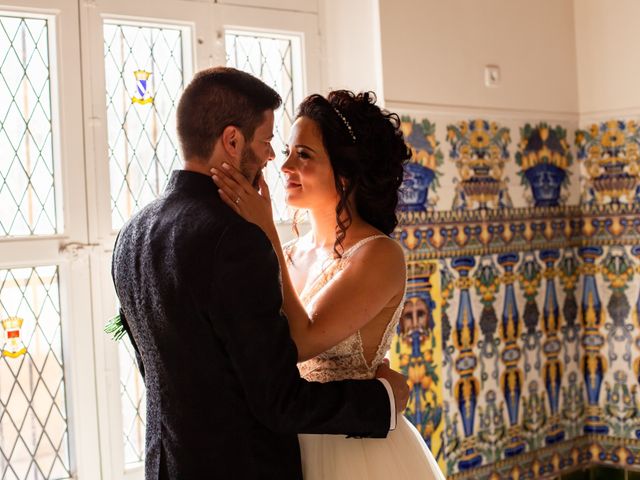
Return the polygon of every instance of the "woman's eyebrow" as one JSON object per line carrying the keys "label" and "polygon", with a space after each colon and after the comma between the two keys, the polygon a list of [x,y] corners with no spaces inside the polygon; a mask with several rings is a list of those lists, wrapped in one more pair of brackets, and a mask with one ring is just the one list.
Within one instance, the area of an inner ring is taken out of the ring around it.
{"label": "woman's eyebrow", "polygon": [[304,148],[309,150],[314,153],[316,153],[314,149],[306,145],[302,144],[297,144],[296,143],[295,148]]}

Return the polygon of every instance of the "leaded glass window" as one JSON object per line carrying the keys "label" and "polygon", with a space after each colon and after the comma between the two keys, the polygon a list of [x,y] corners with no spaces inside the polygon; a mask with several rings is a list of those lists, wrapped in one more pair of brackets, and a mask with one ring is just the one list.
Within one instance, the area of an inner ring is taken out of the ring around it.
{"label": "leaded glass window", "polygon": [[61,227],[57,212],[60,208],[56,201],[55,174],[52,135],[51,83],[49,65],[49,29],[47,19],[0,15],[0,150],[1,154],[0,165],[0,236],[48,235],[58,233]]}
{"label": "leaded glass window", "polygon": [[156,26],[104,21],[104,44],[109,157],[112,219],[112,227],[117,230],[137,211],[163,192],[172,169],[180,168],[179,146],[175,126],[175,115],[178,101],[184,86],[184,34],[181,29],[168,26]]}
{"label": "leaded glass window", "polygon": [[2,345],[0,356],[0,479],[57,479],[70,477],[68,434],[63,361],[62,334],[57,266],[41,266],[33,268],[17,268],[0,270],[0,329]]}
{"label": "leaded glass window", "polygon": [[282,107],[276,112],[274,138],[272,144],[276,154],[274,161],[269,163],[265,171],[265,179],[268,184],[272,198],[273,212],[276,221],[290,221],[290,215],[285,202],[286,182],[280,169],[285,159],[282,152],[287,141],[294,118],[296,104],[302,100],[300,97],[302,77],[300,41],[298,37],[267,33],[227,30],[225,34],[227,65],[250,73],[261,79],[279,93],[284,101]]}
{"label": "leaded glass window", "polygon": [[119,343],[122,413],[124,440],[125,465],[133,465],[144,461],[144,456],[146,416],[146,399],[144,383],[138,369],[133,348],[128,337],[125,336]]}

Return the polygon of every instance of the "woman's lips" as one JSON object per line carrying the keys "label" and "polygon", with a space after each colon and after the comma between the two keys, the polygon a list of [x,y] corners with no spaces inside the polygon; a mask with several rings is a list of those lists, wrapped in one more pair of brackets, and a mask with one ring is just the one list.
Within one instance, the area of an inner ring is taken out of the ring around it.
{"label": "woman's lips", "polygon": [[299,183],[291,182],[293,181],[288,181],[286,185],[286,188],[289,189],[299,188],[301,186]]}

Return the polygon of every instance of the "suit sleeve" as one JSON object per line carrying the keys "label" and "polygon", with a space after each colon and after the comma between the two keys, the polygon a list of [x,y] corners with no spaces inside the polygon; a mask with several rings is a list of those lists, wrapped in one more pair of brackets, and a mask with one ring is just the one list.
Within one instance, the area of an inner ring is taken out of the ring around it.
{"label": "suit sleeve", "polygon": [[120,307],[119,312],[121,322],[126,332],[132,346],[133,347],[137,365],[142,378],[143,382],[145,381],[145,371],[144,366],[140,352],[131,332],[129,324],[127,319],[122,309]]}
{"label": "suit sleeve", "polygon": [[363,437],[385,437],[389,430],[390,401],[385,387],[377,380],[350,380],[327,383],[308,382],[300,378],[296,365],[297,351],[289,332],[288,323],[282,311],[282,295],[279,265],[271,244],[261,230],[253,224],[243,222],[228,227],[216,248],[211,313],[213,328],[223,341],[252,411],[258,420],[271,430],[284,433],[309,433],[342,434]]}
{"label": "suit sleeve", "polygon": [[[119,311],[120,320],[134,350],[137,365],[144,382],[145,380],[145,371],[141,355],[136,342],[133,336],[126,316],[122,308],[120,306]],[[116,256],[118,241],[120,238],[120,233],[118,233],[114,247],[112,258],[111,274],[114,287],[119,303],[121,303],[118,294],[118,290],[116,282]]]}

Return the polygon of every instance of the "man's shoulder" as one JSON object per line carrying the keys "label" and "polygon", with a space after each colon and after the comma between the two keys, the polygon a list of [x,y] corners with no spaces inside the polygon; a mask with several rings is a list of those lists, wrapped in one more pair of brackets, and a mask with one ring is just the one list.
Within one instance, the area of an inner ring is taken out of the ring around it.
{"label": "man's shoulder", "polygon": [[184,226],[186,230],[192,231],[204,227],[209,227],[215,224],[224,224],[230,222],[227,214],[219,207],[200,198],[176,193],[163,195],[153,200],[133,215],[123,226],[121,230],[133,229],[158,222],[164,223],[171,222],[176,226]]}
{"label": "man's shoulder", "polygon": [[121,232],[128,230],[145,221],[145,219],[157,212],[161,205],[164,197],[158,197],[150,202],[144,206],[139,210],[131,215],[131,216],[124,224],[121,228]]}
{"label": "man's shoulder", "polygon": [[229,222],[226,226],[222,234],[216,242],[216,247],[214,250],[214,255],[215,261],[220,262],[248,266],[262,268],[268,265],[277,265],[278,261],[275,252],[271,243],[264,232],[256,225],[246,221],[239,216]]}
{"label": "man's shoulder", "polygon": [[233,216],[228,219],[225,225],[222,241],[233,245],[246,247],[253,246],[256,248],[263,248],[267,247],[271,248],[271,244],[266,235],[260,227],[234,214]]}

